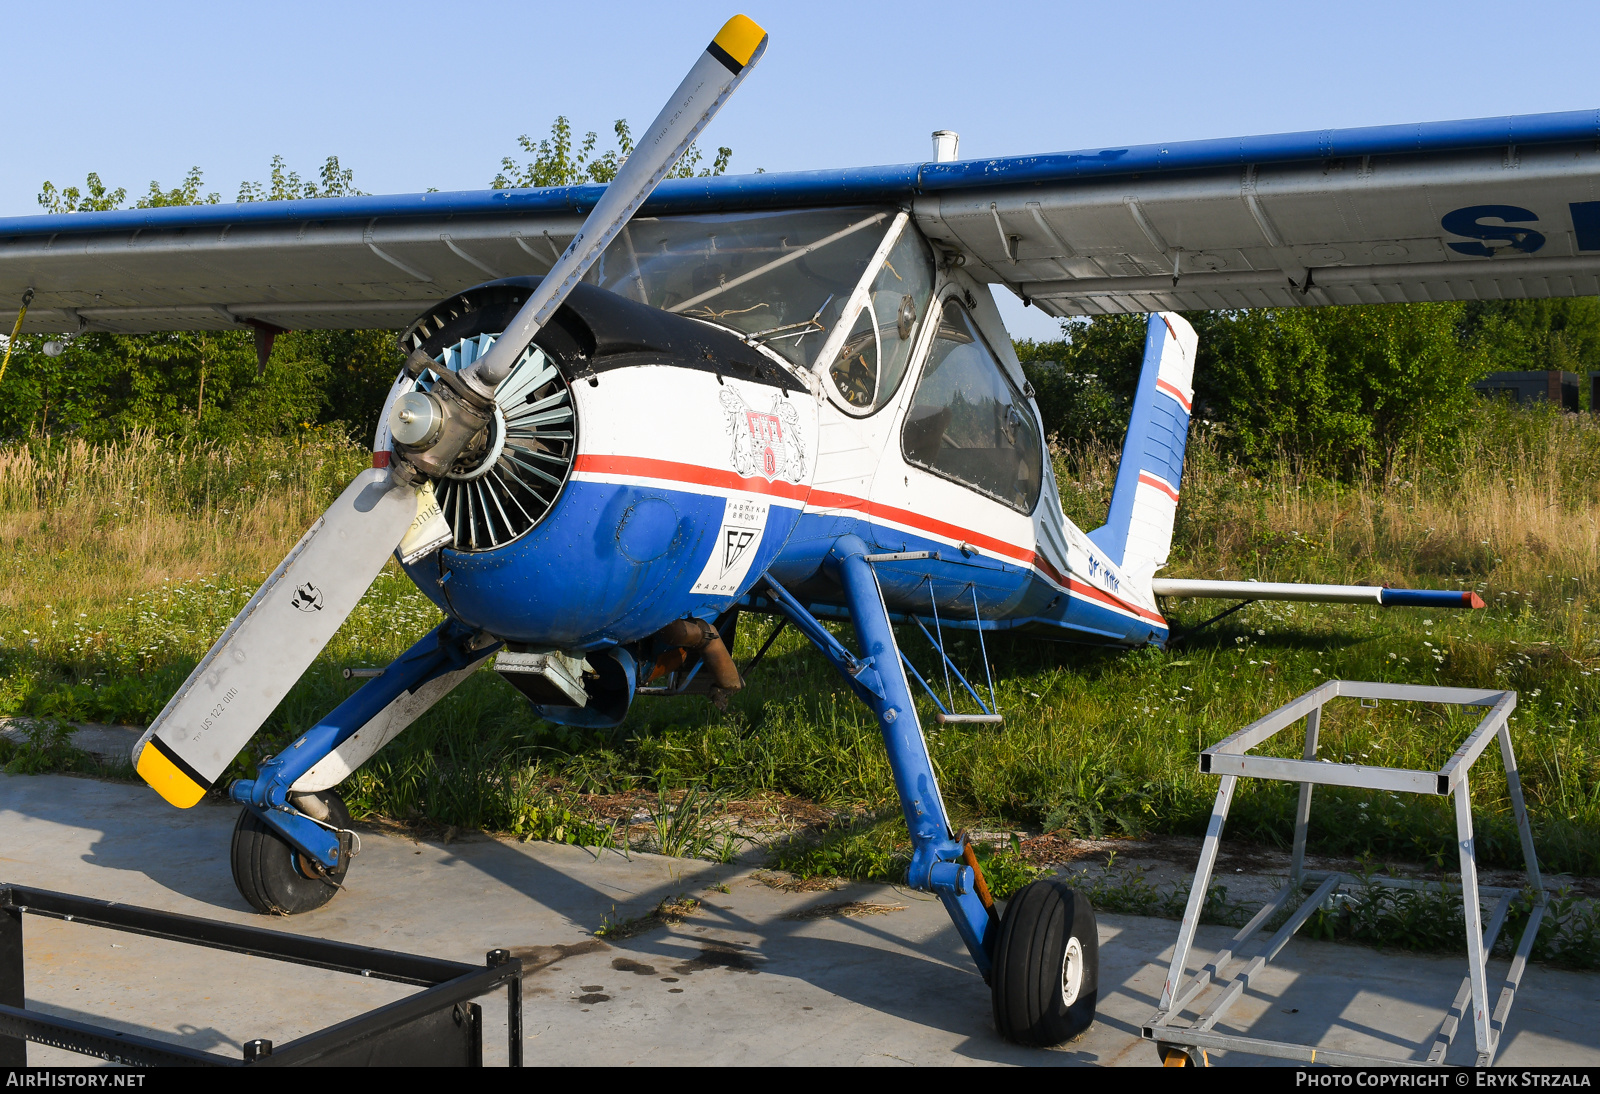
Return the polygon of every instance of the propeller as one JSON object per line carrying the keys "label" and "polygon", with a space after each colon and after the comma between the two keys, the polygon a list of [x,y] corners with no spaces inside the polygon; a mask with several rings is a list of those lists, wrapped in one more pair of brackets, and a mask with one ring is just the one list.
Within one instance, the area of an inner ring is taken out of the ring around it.
{"label": "propeller", "polygon": [[[491,349],[467,370],[446,373],[430,392],[410,392],[397,402],[388,422],[398,457],[389,468],[363,471],[302,538],[217,641],[132,750],[136,771],[169,803],[186,809],[201,799],[330,640],[397,548],[407,561],[450,541],[450,529],[437,508],[432,486],[492,420],[494,394],[583,275],[681,157],[764,52],[768,36],[755,22],[739,14],[722,27],[606,188],[582,228]],[[407,369],[417,375],[433,361],[411,361]]]}

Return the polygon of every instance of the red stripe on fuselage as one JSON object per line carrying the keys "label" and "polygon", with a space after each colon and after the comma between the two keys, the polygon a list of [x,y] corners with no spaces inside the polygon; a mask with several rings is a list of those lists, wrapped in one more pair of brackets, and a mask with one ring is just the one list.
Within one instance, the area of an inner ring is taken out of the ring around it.
{"label": "red stripe on fuselage", "polygon": [[984,548],[1033,567],[1062,589],[1165,626],[1163,617],[1061,573],[1049,561],[1030,550],[984,534],[911,511],[868,501],[854,496],[818,490],[784,482],[771,482],[762,478],[744,478],[727,471],[673,461],[615,455],[580,454],[575,460],[574,469],[579,472],[663,479],[681,483],[766,494],[804,502],[808,509],[843,509],[906,525],[935,535]]}
{"label": "red stripe on fuselage", "polygon": [[647,458],[592,454],[577,456],[573,468],[580,472],[666,479],[696,485],[771,495],[804,503],[811,494],[808,486],[786,482],[776,482],[758,477],[741,477],[734,473],[685,463]]}

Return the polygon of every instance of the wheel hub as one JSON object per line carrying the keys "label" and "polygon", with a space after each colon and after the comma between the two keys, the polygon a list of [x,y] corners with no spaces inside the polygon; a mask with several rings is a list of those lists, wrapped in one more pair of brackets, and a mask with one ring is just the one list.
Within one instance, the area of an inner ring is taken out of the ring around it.
{"label": "wheel hub", "polygon": [[1069,1008],[1076,1002],[1082,986],[1084,967],[1082,948],[1078,938],[1074,935],[1068,939],[1064,954],[1061,975],[1061,987],[1063,1004]]}

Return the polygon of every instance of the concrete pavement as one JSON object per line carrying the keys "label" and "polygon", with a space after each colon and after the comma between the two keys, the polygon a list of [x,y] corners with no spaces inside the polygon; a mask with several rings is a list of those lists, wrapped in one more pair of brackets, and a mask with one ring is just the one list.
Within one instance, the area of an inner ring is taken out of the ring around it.
{"label": "concrete pavement", "polygon": [[[478,964],[489,948],[512,948],[526,964],[525,1059],[528,1064],[909,1064],[1154,1065],[1156,1052],[1137,1035],[1156,1004],[1177,925],[1168,920],[1102,915],[1100,1018],[1077,1042],[1049,1051],[1018,1048],[994,1035],[987,991],[936,900],[895,887],[854,884],[832,892],[788,893],[751,879],[752,867],[473,838],[444,845],[368,832],[341,895],[315,914],[269,921],[250,912],[231,884],[227,855],[236,808],[208,803],[178,812],[141,786],[65,776],[0,776],[0,880]],[[251,1037],[287,1041],[405,994],[413,989],[91,928],[27,917],[27,1005],[233,1055]],[[1235,1008],[1235,1027],[1258,1036],[1397,1055],[1432,1035],[1464,972],[1465,961],[1295,940]],[[1534,967],[1523,981],[1499,1061],[1508,1064],[1600,1064],[1600,976]],[[692,918],[612,944],[592,937],[601,922],[638,915],[681,893],[704,902]],[[505,1061],[503,1002],[484,998],[487,1062]],[[29,1046],[31,1063],[89,1062],[57,1050]],[[1201,927],[1196,949],[1206,957],[1232,932]],[[1462,1031],[1451,1059],[1470,1062],[1471,1030]],[[874,915],[840,916],[837,905],[880,904]],[[1271,1062],[1238,1054],[1213,1060],[1230,1065]]]}

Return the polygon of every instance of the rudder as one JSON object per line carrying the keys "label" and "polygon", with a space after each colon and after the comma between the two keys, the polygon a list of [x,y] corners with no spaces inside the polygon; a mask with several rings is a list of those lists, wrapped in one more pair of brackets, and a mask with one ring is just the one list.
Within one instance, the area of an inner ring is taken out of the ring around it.
{"label": "rudder", "polygon": [[1131,580],[1143,584],[1168,561],[1179,495],[1193,395],[1193,365],[1198,339],[1192,327],[1177,313],[1152,313],[1149,317],[1144,359],[1106,524],[1088,535]]}

